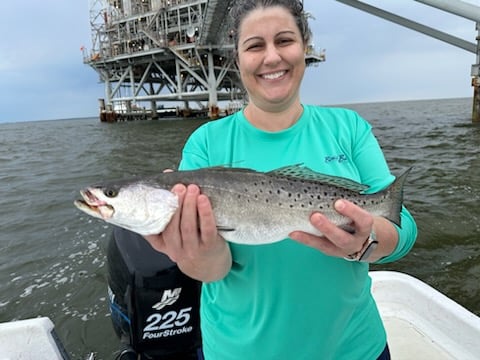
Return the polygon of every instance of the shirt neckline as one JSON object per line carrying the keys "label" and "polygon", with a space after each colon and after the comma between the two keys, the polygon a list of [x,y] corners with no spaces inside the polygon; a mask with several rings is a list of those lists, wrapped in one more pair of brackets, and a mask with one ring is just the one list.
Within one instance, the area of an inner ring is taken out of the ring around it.
{"label": "shirt neckline", "polygon": [[260,129],[251,124],[245,116],[243,110],[237,113],[237,119],[244,129],[253,134],[262,138],[273,139],[278,139],[294,135],[303,129],[304,126],[310,116],[310,108],[302,104],[303,111],[298,121],[288,128],[277,131],[268,131]]}

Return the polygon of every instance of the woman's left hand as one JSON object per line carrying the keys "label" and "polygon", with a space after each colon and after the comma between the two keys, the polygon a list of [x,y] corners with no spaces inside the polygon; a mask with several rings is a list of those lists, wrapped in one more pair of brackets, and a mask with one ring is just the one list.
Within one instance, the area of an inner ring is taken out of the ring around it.
{"label": "woman's left hand", "polygon": [[352,233],[348,232],[334,224],[322,213],[316,212],[312,214],[310,220],[313,226],[319,230],[323,235],[319,236],[300,231],[294,231],[289,236],[294,240],[319,250],[328,255],[342,258],[360,251],[368,238],[374,227],[376,232],[376,218],[371,214],[353,203],[346,200],[337,200],[334,205],[337,212],[351,220],[350,228],[354,229]]}

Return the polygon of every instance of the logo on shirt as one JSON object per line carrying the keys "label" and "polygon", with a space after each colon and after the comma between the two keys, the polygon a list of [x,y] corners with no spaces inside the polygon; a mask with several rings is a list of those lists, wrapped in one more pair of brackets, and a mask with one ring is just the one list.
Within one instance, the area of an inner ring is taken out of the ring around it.
{"label": "logo on shirt", "polygon": [[338,154],[340,155],[326,156],[325,157],[325,162],[328,163],[336,162],[341,163],[348,161],[348,159],[346,155],[344,154]]}

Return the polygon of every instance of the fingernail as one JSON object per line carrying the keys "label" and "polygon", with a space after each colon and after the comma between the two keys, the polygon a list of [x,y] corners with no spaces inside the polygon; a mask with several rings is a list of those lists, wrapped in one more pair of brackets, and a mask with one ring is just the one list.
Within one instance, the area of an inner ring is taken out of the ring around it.
{"label": "fingernail", "polygon": [[321,225],[323,223],[324,219],[324,217],[319,213],[313,213],[311,217],[311,221],[318,225]]}
{"label": "fingernail", "polygon": [[180,195],[184,193],[185,191],[185,186],[181,184],[177,184],[172,188],[172,192],[173,192],[178,195]]}
{"label": "fingernail", "polygon": [[345,202],[342,200],[337,200],[335,203],[335,208],[336,210],[340,210],[340,211],[344,209],[345,207]]}
{"label": "fingernail", "polygon": [[197,192],[198,192],[198,187],[195,185],[189,185],[187,188],[187,192],[191,194],[193,194]]}

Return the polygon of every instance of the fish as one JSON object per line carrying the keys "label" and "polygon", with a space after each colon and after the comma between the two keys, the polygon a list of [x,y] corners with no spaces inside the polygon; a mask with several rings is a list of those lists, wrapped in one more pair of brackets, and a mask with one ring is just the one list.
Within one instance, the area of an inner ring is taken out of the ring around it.
{"label": "fish", "polygon": [[208,196],[211,202],[219,232],[227,241],[240,244],[255,245],[274,243],[288,238],[288,233],[299,230],[319,236],[323,235],[310,222],[310,215],[315,212],[322,212],[331,222],[352,233],[351,220],[337,212],[334,208],[335,201],[342,198],[350,201],[376,216],[382,216],[401,227],[400,214],[403,203],[403,187],[410,168],[397,178],[390,186],[374,194],[365,194],[369,186],[345,178],[318,173],[303,165],[297,164],[265,172],[233,167],[209,167],[195,170],[166,172],[151,176],[89,186],[79,191],[82,198],[74,201],[76,207],[91,216],[142,235],[159,234],[164,230],[179,207],[177,195],[170,191],[174,185],[180,183],[185,185],[194,184],[198,185],[202,193]]}

